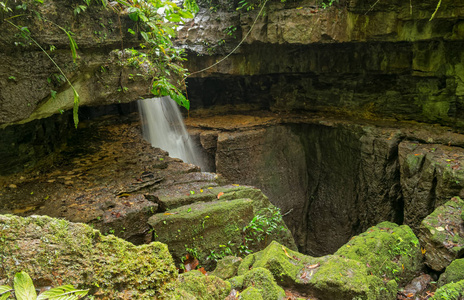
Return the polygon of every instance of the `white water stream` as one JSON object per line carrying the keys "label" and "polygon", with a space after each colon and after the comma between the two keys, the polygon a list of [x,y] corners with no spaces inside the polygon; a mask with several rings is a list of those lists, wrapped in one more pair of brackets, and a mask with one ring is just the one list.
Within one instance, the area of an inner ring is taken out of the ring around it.
{"label": "white water stream", "polygon": [[183,119],[177,104],[169,97],[166,96],[165,97],[140,100],[138,102],[139,112],[141,116],[143,135],[145,139],[151,143],[153,147],[157,147],[169,152],[169,156],[182,159],[185,163],[191,163],[201,167],[203,171],[203,161],[201,157],[195,150],[194,146],[184,124]]}

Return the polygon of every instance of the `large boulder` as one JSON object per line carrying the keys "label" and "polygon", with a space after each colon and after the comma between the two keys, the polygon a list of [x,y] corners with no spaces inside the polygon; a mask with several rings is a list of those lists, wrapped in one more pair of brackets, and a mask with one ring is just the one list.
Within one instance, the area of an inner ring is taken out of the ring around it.
{"label": "large boulder", "polygon": [[178,274],[166,245],[158,242],[137,246],[113,236],[104,236],[98,231],[85,224],[74,223],[45,216],[33,216],[25,218],[9,215],[0,215],[0,233],[2,244],[0,248],[0,256],[2,260],[2,268],[0,268],[0,285],[5,284],[11,285],[15,272],[25,271],[32,277],[37,288],[67,284],[71,284],[80,288],[90,288],[91,292],[96,298],[111,299],[140,299],[162,297],[165,293],[170,291],[174,285]]}
{"label": "large boulder", "polygon": [[464,201],[458,197],[454,197],[449,201],[439,207],[422,221],[418,234],[421,244],[425,251],[425,263],[434,270],[438,271],[442,271],[454,260],[461,257],[464,250],[464,222],[461,217],[462,212],[464,209]]}
{"label": "large boulder", "polygon": [[352,238],[349,242],[340,248],[335,254],[358,261],[367,267],[370,273],[379,277],[389,279],[393,279],[403,285],[411,280],[421,271],[423,259],[418,239],[412,231],[407,225],[397,226],[399,225],[389,222],[384,222],[372,227],[365,232]]}
{"label": "large boulder", "polygon": [[[229,253],[243,254],[238,251],[256,251],[262,249],[272,240],[276,239],[291,248],[296,249],[292,236],[283,222],[279,214],[275,214],[276,211],[261,191],[251,187],[231,186],[208,188],[192,191],[202,200],[191,204],[185,202],[189,200],[193,201],[196,197],[182,196],[183,201],[173,197],[177,202],[186,204],[154,215],[147,221],[153,229],[156,240],[168,244],[174,259],[178,261],[188,253],[205,262],[206,266],[214,265],[214,261],[206,259],[214,253],[220,253],[224,246],[228,247]],[[262,223],[255,223],[256,219],[266,221]],[[257,227],[251,228],[250,223]],[[166,201],[167,206],[172,201]],[[257,238],[252,241],[251,236]]]}
{"label": "large boulder", "polygon": [[[175,292],[176,296],[184,294],[182,299],[187,299],[192,300],[196,299],[200,300],[214,300],[225,299],[229,294],[231,290],[231,286],[229,282],[223,280],[215,276],[206,276],[199,271],[195,270],[186,273],[180,274],[178,279],[176,283],[176,288]],[[178,299],[177,297],[174,299]]]}
{"label": "large boulder", "polygon": [[238,276],[234,277],[229,280],[235,288],[242,288],[244,285],[243,280],[251,270],[262,268],[268,269],[272,274],[278,284],[284,287],[315,295],[319,299],[351,299],[358,297],[365,299],[395,299],[396,295],[397,283],[393,280],[387,281],[383,281],[379,276],[371,275],[368,266],[362,262],[336,255],[331,255],[318,258],[307,256],[291,250],[273,241],[266,249],[250,255],[245,258],[241,264],[238,271]]}

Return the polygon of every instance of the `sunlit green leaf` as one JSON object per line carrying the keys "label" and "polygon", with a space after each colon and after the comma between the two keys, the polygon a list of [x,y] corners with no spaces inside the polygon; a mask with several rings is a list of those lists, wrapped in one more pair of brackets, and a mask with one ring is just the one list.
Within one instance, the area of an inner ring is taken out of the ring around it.
{"label": "sunlit green leaf", "polygon": [[17,300],[36,300],[37,295],[34,287],[33,282],[29,275],[25,272],[23,271],[16,274],[14,278],[14,285],[15,293]]}
{"label": "sunlit green leaf", "polygon": [[58,287],[49,290],[41,294],[37,297],[37,300],[44,300],[48,299],[52,300],[69,300],[78,299],[80,295],[81,296],[85,296],[88,292],[88,290],[79,290],[75,289],[72,285],[66,285]]}

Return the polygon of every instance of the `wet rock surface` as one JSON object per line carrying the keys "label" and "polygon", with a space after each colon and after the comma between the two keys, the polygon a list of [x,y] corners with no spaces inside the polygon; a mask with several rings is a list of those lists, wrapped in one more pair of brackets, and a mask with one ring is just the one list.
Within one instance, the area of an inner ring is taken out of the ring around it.
{"label": "wet rock surface", "polygon": [[[88,123],[82,122],[64,150],[55,156],[53,165],[47,165],[47,161],[32,172],[1,177],[0,192],[0,214],[14,214],[22,216],[43,215],[90,224],[104,234],[113,234],[135,244],[142,244],[157,240],[169,244],[177,264],[186,253],[186,248],[197,249],[204,259],[213,251],[220,251],[219,246],[230,243],[236,245],[230,250],[236,252],[243,239],[242,230],[257,215],[269,215],[268,210],[274,208],[263,193],[256,188],[229,184],[217,174],[200,171],[199,167],[184,163],[179,159],[169,157],[167,152],[153,147],[142,139],[137,114],[122,117],[107,116]],[[292,236],[280,218],[274,225],[280,229],[266,238],[266,242],[250,245],[250,250],[258,250],[274,239],[296,250]]]}

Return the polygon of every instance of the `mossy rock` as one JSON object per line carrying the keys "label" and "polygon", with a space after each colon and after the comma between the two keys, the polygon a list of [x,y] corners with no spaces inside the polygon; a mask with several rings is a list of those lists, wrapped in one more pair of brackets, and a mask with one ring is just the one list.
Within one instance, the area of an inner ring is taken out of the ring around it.
{"label": "mossy rock", "polygon": [[353,238],[346,244],[339,249],[335,254],[361,262],[368,268],[368,273],[382,278],[393,279],[401,284],[405,284],[415,277],[422,267],[422,255],[418,239],[412,231],[407,225],[397,226],[399,225],[389,222],[383,222],[375,226],[371,227],[365,232]]}
{"label": "mossy rock", "polygon": [[[175,261],[180,264],[182,257],[187,254],[187,248],[194,249],[190,252],[195,252],[195,256],[201,261],[207,269],[211,269],[215,266],[215,262],[205,260],[213,252],[220,253],[223,249],[219,245],[230,245],[231,253],[237,253],[243,239],[242,233],[244,228],[257,215],[265,215],[272,206],[260,190],[248,187],[220,188],[213,188],[216,201],[200,202],[183,206],[152,216],[148,222],[153,229],[156,240],[167,244]],[[277,227],[282,230],[277,230],[269,235],[262,243],[250,244],[248,250],[258,251],[266,247],[266,241],[277,240],[295,250],[296,246],[290,232],[281,219]],[[251,198],[235,198],[247,196]]]}
{"label": "mossy rock", "polygon": [[240,276],[236,276],[229,279],[228,280],[231,284],[231,288],[234,289],[239,290],[243,289],[244,279],[244,275],[238,275]]}
{"label": "mossy rock", "polygon": [[177,282],[177,286],[176,293],[182,290],[198,299],[206,300],[210,300],[225,299],[229,294],[231,290],[231,284],[215,276],[207,276],[203,275],[200,271],[195,270],[186,273],[180,274]]}
{"label": "mossy rock", "polygon": [[298,252],[291,250],[275,241],[274,241],[263,250],[245,257],[239,267],[238,272],[239,275],[244,275],[252,268],[265,268],[270,270],[279,285],[290,288],[294,287],[296,288],[300,287],[304,290],[307,279],[301,279],[301,275],[304,271],[305,267],[308,266],[320,264],[328,259],[328,257],[316,258],[304,255]]}
{"label": "mossy rock", "polygon": [[440,287],[452,282],[457,282],[463,280],[464,280],[464,258],[460,259],[458,259],[453,261],[446,269],[444,273],[441,274],[438,282],[438,286]]}
{"label": "mossy rock", "polygon": [[312,291],[317,298],[323,300],[328,300],[335,299],[339,300],[364,299],[396,299],[397,285],[394,280],[386,283],[377,276],[369,275],[367,266],[363,262],[341,257],[333,256],[327,263],[323,264],[313,276],[309,282]]}
{"label": "mossy rock", "polygon": [[437,271],[442,271],[454,260],[460,257],[464,249],[464,237],[463,222],[461,216],[464,209],[464,201],[458,197],[453,197],[451,200],[435,209],[435,211],[424,219],[421,224],[418,235],[421,242],[422,247],[426,250],[425,255],[425,263],[431,268]]}
{"label": "mossy rock", "polygon": [[281,287],[277,285],[275,280],[271,272],[267,269],[257,267],[259,268],[254,268],[246,273],[244,276],[244,280],[243,285],[248,288],[251,287],[258,289],[263,299],[270,300],[279,300],[285,298],[285,291]]}
{"label": "mossy rock", "polygon": [[462,280],[455,283],[449,283],[439,288],[431,299],[434,300],[460,300],[464,298],[464,280]]}
{"label": "mossy rock", "polygon": [[242,261],[242,258],[233,256],[226,256],[218,261],[217,264],[216,269],[212,272],[208,273],[210,275],[216,276],[222,279],[228,279],[233,277],[237,275],[238,268]]}
{"label": "mossy rock", "polygon": [[[158,242],[137,246],[111,235],[104,236],[98,231],[85,224],[74,223],[45,216],[34,216],[23,218],[11,215],[0,215],[0,234],[2,242],[0,249],[0,257],[3,257],[0,273],[0,284],[10,284],[15,273],[22,271],[26,271],[36,283],[43,282],[50,286],[58,286],[64,284],[71,284],[80,288],[91,288],[90,294],[98,294],[98,298],[114,299],[131,297],[135,299],[151,299],[161,297],[177,279],[177,272],[170,254],[166,245]],[[37,288],[41,288],[40,284],[36,284]]]}
{"label": "mossy rock", "polygon": [[240,293],[240,299],[243,300],[263,300],[266,299],[262,297],[261,290],[257,289],[259,288],[251,287],[249,287]]}

